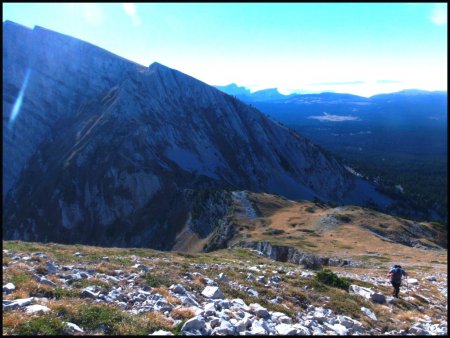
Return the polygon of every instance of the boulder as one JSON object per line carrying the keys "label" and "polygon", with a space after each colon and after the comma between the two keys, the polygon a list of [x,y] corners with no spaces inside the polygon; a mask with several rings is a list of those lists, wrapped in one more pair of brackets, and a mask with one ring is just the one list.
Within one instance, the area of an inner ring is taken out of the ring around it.
{"label": "boulder", "polygon": [[213,286],[208,286],[202,291],[202,295],[208,298],[217,299],[224,299],[224,297],[223,293],[219,287]]}
{"label": "boulder", "polygon": [[212,335],[235,335],[236,328],[228,321],[222,320],[220,324],[221,325],[217,327],[212,331]]}
{"label": "boulder", "polygon": [[377,317],[376,316],[371,310],[364,307],[361,307],[361,311],[367,316],[371,319],[373,320],[377,320]]}
{"label": "boulder", "polygon": [[57,284],[51,281],[44,277],[42,277],[38,280],[39,282],[40,283],[54,287],[58,286],[57,285]]}
{"label": "boulder", "polygon": [[11,310],[27,306],[31,304],[34,299],[34,297],[29,297],[31,298],[18,299],[11,301],[7,300],[3,300],[3,309],[4,311]]}
{"label": "boulder", "polygon": [[412,285],[419,285],[419,283],[417,279],[413,278],[409,278],[406,280],[407,284]]}
{"label": "boulder", "polygon": [[377,293],[373,293],[370,298],[371,298],[372,302],[380,304],[382,304],[386,303],[386,297],[382,294]]}
{"label": "boulder", "polygon": [[352,284],[349,288],[349,293],[356,294],[362,296],[367,299],[371,299],[371,295],[374,294],[374,291],[368,288],[362,287]]}
{"label": "boulder", "polygon": [[185,322],[181,329],[181,332],[186,333],[184,332],[196,331],[200,332],[200,334],[204,335],[207,333],[205,320],[202,318],[197,316],[190,319]]}
{"label": "boulder", "polygon": [[65,322],[66,329],[65,327],[66,334],[83,333],[84,333],[84,330],[82,329],[77,325],[73,323],[69,322]]}
{"label": "boulder", "polygon": [[172,332],[163,330],[159,330],[149,335],[164,336],[173,336],[174,334]]}
{"label": "boulder", "polygon": [[218,280],[224,282],[228,282],[229,280],[227,276],[223,273],[220,273],[218,276]]}
{"label": "boulder", "polygon": [[30,305],[25,307],[25,310],[27,314],[32,314],[40,312],[49,312],[50,310],[51,309],[46,306],[41,305],[37,304],[33,304],[35,305]]}
{"label": "boulder", "polygon": [[270,282],[273,282],[271,283],[277,284],[281,282],[282,281],[281,277],[277,276],[274,276],[270,278]]}
{"label": "boulder", "polygon": [[182,294],[182,295],[186,294],[186,290],[181,284],[177,284],[175,285],[171,285],[168,289],[177,294]]}
{"label": "boulder", "polygon": [[255,314],[256,315],[261,318],[266,318],[270,316],[270,315],[267,309],[261,306],[261,305],[257,303],[253,303],[249,305],[250,309],[250,312]]}
{"label": "boulder", "polygon": [[50,274],[54,274],[58,272],[58,267],[52,262],[46,262],[46,267],[49,275]]}
{"label": "boulder", "polygon": [[336,324],[332,325],[326,322],[325,321],[324,326],[327,327],[338,334],[339,335],[347,335],[348,333],[348,329],[344,326],[340,324]]}
{"label": "boulder", "polygon": [[289,324],[285,324],[283,323],[275,326],[275,329],[279,335],[298,335],[298,329],[293,326]]}
{"label": "boulder", "polygon": [[81,294],[82,297],[90,298],[95,299],[99,296],[100,292],[95,292],[88,288],[85,289],[84,288]]}
{"label": "boulder", "polygon": [[12,292],[16,289],[15,285],[12,283],[7,283],[7,284],[3,286],[3,292],[7,293],[8,294]]}

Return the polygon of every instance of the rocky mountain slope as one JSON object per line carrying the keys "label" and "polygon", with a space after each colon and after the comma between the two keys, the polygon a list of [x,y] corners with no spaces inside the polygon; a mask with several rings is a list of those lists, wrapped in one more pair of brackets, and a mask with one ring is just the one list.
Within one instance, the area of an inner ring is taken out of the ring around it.
{"label": "rocky mountain slope", "polygon": [[204,187],[271,192],[293,198],[320,199],[340,204],[368,204],[385,208],[393,201],[376,191],[375,186],[351,173],[334,158],[326,154],[305,138],[267,118],[257,110],[216,89],[180,72],[156,63],[147,68],[130,62],[92,45],[39,27],[31,30],[10,22],[4,22],[4,79],[4,192],[6,196],[3,220],[4,238],[124,246],[148,246],[167,250],[174,245],[176,237],[189,223],[195,208],[190,194]]}
{"label": "rocky mountain slope", "polygon": [[[447,253],[434,251],[435,261],[426,265],[415,263],[404,266],[410,275],[402,287],[399,300],[390,296],[392,290],[385,275],[392,263],[380,261],[361,267],[332,268],[334,272],[325,270],[317,272],[290,263],[275,262],[245,249],[227,249],[205,254],[186,254],[131,248],[107,248],[4,241],[3,248],[3,335],[30,335],[70,334],[79,335],[285,335],[446,335],[448,331],[447,322]],[[413,248],[416,258],[423,254],[423,249]]]}

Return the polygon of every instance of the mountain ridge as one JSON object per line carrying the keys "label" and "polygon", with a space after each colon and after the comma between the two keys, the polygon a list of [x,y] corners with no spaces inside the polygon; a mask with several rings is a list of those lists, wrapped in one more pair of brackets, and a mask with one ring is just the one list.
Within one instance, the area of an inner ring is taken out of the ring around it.
{"label": "mountain ridge", "polygon": [[[25,94],[21,112],[11,130],[4,130],[8,142],[4,143],[4,150],[10,157],[2,164],[9,169],[14,160],[16,148],[22,154],[21,163],[16,162],[14,174],[5,176],[13,181],[14,189],[5,201],[4,228],[6,238],[21,238],[26,235],[29,240],[87,241],[92,244],[129,245],[155,245],[159,248],[170,248],[175,235],[188,221],[192,206],[184,191],[212,187],[219,189],[246,189],[258,192],[266,191],[294,198],[318,198],[336,203],[374,204],[386,208],[393,200],[376,191],[375,186],[351,173],[336,158],[324,153],[307,139],[263,115],[256,109],[184,73],[154,62],[147,68],[125,61],[92,46],[86,47],[81,40],[65,42],[65,48],[58,49],[61,36],[46,29],[45,34],[37,33],[31,51],[38,46],[37,55],[27,54],[26,46],[15,47],[8,35],[3,48],[6,53],[3,66],[10,77],[5,77],[7,85],[19,87],[20,77],[10,70],[17,65],[14,56],[21,53],[29,56],[41,72],[32,74]],[[76,86],[83,95],[73,95],[73,91],[59,85],[61,80]],[[5,104],[11,106],[15,95],[10,95]],[[48,88],[46,96],[39,95],[42,87]],[[18,132],[23,139],[14,140],[14,132]],[[48,50],[59,50],[56,54],[48,55]],[[54,109],[54,113],[48,117],[48,111]],[[33,117],[37,123],[28,124]]]}

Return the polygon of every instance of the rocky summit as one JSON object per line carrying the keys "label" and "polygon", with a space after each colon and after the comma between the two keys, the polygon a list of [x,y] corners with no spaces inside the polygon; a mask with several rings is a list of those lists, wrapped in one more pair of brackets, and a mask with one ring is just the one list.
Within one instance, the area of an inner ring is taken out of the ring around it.
{"label": "rocky summit", "polygon": [[[196,207],[192,202],[192,194],[203,188],[268,192],[292,198],[318,199],[339,204],[371,205],[386,209],[393,201],[375,190],[375,186],[350,172],[337,160],[300,135],[268,118],[252,107],[194,78],[158,63],[145,67],[126,60],[93,45],[40,27],[30,29],[8,21],[3,24],[3,134],[4,237],[10,239],[126,246],[143,246],[164,249],[172,248],[176,236],[195,214]],[[220,209],[222,201],[216,200],[211,208]]]}
{"label": "rocky summit", "polygon": [[447,335],[447,276],[446,265],[433,264],[426,266],[408,264],[409,278],[401,288],[399,300],[391,296],[392,289],[385,275],[390,265],[380,263],[358,268],[333,268],[335,272],[329,270],[313,271],[288,262],[276,262],[246,249],[226,249],[207,254],[187,254],[140,249],[107,248],[4,241],[3,246],[3,334],[36,335],[42,334],[113,335],[357,335]]}

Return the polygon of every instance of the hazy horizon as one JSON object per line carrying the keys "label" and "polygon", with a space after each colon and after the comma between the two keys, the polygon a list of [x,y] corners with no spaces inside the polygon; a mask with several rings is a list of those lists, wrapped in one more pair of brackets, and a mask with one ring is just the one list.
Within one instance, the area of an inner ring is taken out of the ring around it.
{"label": "hazy horizon", "polygon": [[85,4],[55,3],[25,4],[21,3],[3,3],[3,21],[9,20],[31,28],[37,25],[89,42],[120,56],[146,66],[156,61],[215,86],[224,86],[234,83],[254,91],[269,88],[277,88],[281,94],[299,93],[303,94],[329,92],[346,93],[368,97],[378,94],[414,89],[433,91],[447,91],[447,3],[415,3],[411,4],[391,3],[361,3],[315,4],[311,3],[205,4],[194,3],[150,4],[113,4],[93,3]]}

